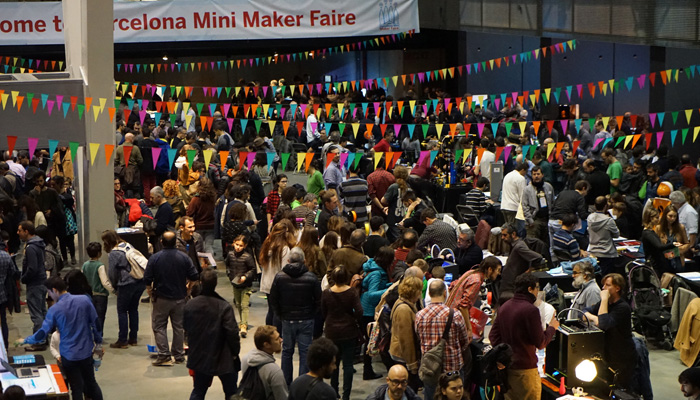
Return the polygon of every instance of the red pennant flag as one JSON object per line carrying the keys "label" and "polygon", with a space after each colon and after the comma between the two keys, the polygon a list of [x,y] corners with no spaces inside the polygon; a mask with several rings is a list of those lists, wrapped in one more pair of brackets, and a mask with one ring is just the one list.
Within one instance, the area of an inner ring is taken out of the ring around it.
{"label": "red pennant flag", "polygon": [[546,120],[546,124],[550,137],[551,135],[554,124],[554,121],[552,120],[548,120],[547,122]]}
{"label": "red pennant flag", "polygon": [[393,155],[393,160],[390,168],[393,168],[398,160],[399,160],[402,154],[402,152],[394,152]]}
{"label": "red pennant flag", "polygon": [[645,133],[646,149],[647,151],[649,148],[649,146],[652,140],[652,133],[647,133],[646,135]]}
{"label": "red pennant flag", "polygon": [[33,112],[35,115],[38,106],[40,102],[40,100],[36,98],[33,98],[32,101],[32,106]]}
{"label": "red pennant flag", "polygon": [[496,163],[498,161],[500,156],[504,149],[504,147],[497,147],[496,150],[495,155],[495,159]]}
{"label": "red pennant flag", "polygon": [[304,126],[304,122],[302,121],[298,122],[296,122],[296,125],[299,136],[300,135],[302,134],[303,126]]}
{"label": "red pennant flag", "polygon": [[631,127],[636,127],[637,115],[631,115],[630,119]]}
{"label": "red pennant flag", "polygon": [[124,121],[128,121],[131,111],[132,110],[124,109],[123,112]]}
{"label": "red pennant flag", "polygon": [[244,152],[240,151],[238,155],[239,159],[239,170],[242,170],[247,158],[248,154],[248,152]]}
{"label": "red pennant flag", "polygon": [[17,138],[19,137],[15,136],[9,136],[8,134],[7,139],[9,152],[12,153],[16,144]]}
{"label": "red pennant flag", "polygon": [[123,150],[123,154],[125,163],[125,166],[128,167],[131,153],[133,149],[133,146],[122,146]]}
{"label": "red pennant flag", "polygon": [[574,157],[576,157],[575,155],[580,143],[580,140],[576,140],[578,141],[574,141],[572,147],[572,153]]}
{"label": "red pennant flag", "polygon": [[655,84],[656,72],[651,72],[649,75],[649,79],[652,86],[656,85]]}
{"label": "red pennant flag", "polygon": [[334,153],[330,153],[330,152],[326,154],[327,159],[326,160],[325,168],[329,168],[328,167],[335,157],[336,154]]}

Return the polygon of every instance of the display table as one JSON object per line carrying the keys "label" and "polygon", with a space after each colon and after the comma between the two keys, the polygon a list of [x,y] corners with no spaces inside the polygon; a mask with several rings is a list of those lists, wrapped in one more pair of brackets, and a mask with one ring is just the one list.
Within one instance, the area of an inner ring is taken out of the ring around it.
{"label": "display table", "polygon": [[456,207],[459,203],[460,194],[466,194],[473,188],[472,185],[459,185],[455,185],[448,188],[439,186],[436,186],[435,192],[434,205],[439,213],[451,213],[457,220],[457,209]]}
{"label": "display table", "polygon": [[16,385],[23,388],[28,399],[42,399],[47,398],[66,399],[70,399],[68,388],[57,365],[52,364],[34,367],[39,370],[39,377],[31,378],[18,379],[8,372],[3,372],[0,376],[0,380],[3,390],[12,385]]}

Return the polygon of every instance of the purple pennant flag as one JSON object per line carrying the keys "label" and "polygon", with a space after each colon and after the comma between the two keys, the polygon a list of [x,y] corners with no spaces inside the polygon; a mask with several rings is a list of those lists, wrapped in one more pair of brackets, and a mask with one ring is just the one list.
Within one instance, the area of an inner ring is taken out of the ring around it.
{"label": "purple pennant flag", "polygon": [[471,73],[471,64],[467,64],[469,65],[466,65],[467,74],[470,75]]}
{"label": "purple pennant flag", "polygon": [[147,110],[148,109],[149,101],[144,99],[142,102],[142,108],[143,110]]}
{"label": "purple pennant flag", "polygon": [[232,130],[232,126],[234,121],[234,118],[226,118],[228,126],[229,126],[229,132],[230,132],[234,131]]}
{"label": "purple pennant flag", "polygon": [[512,56],[512,62],[515,63],[516,63],[517,56],[514,54]]}
{"label": "purple pennant flag", "polygon": [[268,86],[264,86],[262,87],[263,91],[263,97],[266,97],[267,95]]}
{"label": "purple pennant flag", "polygon": [[56,95],[56,100],[57,108],[60,112],[61,109],[61,106],[63,98],[63,95]]}
{"label": "purple pennant flag", "polygon": [[597,148],[598,144],[603,140],[605,139],[603,138],[599,138],[597,139],[596,139],[594,143],[593,148]]}
{"label": "purple pennant flag", "polygon": [[479,138],[483,137],[482,136],[483,131],[484,127],[484,123],[479,123],[478,125],[477,123],[478,133]]}
{"label": "purple pennant flag", "polygon": [[566,134],[568,127],[568,120],[561,120],[562,132],[564,134]]}
{"label": "purple pennant flag", "polygon": [[507,163],[511,152],[512,146],[506,146],[504,149],[504,161]]}
{"label": "purple pennant flag", "polygon": [[663,131],[656,133],[657,143],[657,148],[659,148],[663,137],[664,133]]}
{"label": "purple pennant flag", "polygon": [[48,108],[48,115],[51,116],[52,110],[55,103],[56,102],[52,100],[48,100],[47,102]]}
{"label": "purple pennant flag", "polygon": [[257,153],[255,152],[250,152],[247,156],[247,161],[248,169],[251,169]]}
{"label": "purple pennant flag", "polygon": [[145,118],[145,117],[147,114],[147,112],[143,110],[141,110],[140,112],[139,110],[139,115],[141,126],[143,126]]}
{"label": "purple pennant flag", "polygon": [[398,137],[401,128],[401,124],[394,124],[394,132],[396,137]]}
{"label": "purple pennant flag", "polygon": [[518,92],[513,92],[511,93],[513,105],[514,104],[517,102],[518,95]]}
{"label": "purple pennant flag", "polygon": [[656,119],[656,113],[650,113],[649,115],[650,119],[650,123],[652,128],[654,127]]}
{"label": "purple pennant flag", "polygon": [[154,147],[151,149],[152,153],[153,168],[156,169],[156,167],[159,157],[161,150],[161,148],[159,147]]}
{"label": "purple pennant flag", "polygon": [[499,98],[494,99],[495,101],[496,109],[500,109],[501,108],[500,105],[501,102]]}
{"label": "purple pennant flag", "polygon": [[[224,111],[223,116],[224,117],[226,118],[230,109],[231,105],[230,103],[224,103],[223,105],[222,103],[223,111]],[[232,129],[231,126],[230,129]]]}
{"label": "purple pennant flag", "polygon": [[429,151],[421,151],[418,162],[418,165],[422,165],[424,160],[430,153]]}
{"label": "purple pennant flag", "polygon": [[346,163],[348,157],[348,153],[341,153],[340,156],[340,165],[341,167],[345,166],[345,162]]}
{"label": "purple pennant flag", "polygon": [[209,89],[208,87],[204,87],[202,88],[203,92],[203,93],[205,97],[209,96],[209,92],[208,94]]}
{"label": "purple pennant flag", "polygon": [[579,98],[581,98],[582,93],[582,89],[583,85],[582,84],[578,84],[577,87],[577,93]]}
{"label": "purple pennant flag", "polygon": [[31,161],[35,152],[38,142],[39,139],[37,138],[28,138],[28,146],[30,161]]}
{"label": "purple pennant flag", "polygon": [[643,89],[645,85],[646,75],[647,74],[641,74],[637,79],[638,84],[640,89]]}

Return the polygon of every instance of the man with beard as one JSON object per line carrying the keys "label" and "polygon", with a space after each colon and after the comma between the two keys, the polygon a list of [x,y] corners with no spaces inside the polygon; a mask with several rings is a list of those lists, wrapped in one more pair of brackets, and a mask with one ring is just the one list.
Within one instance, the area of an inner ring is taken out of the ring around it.
{"label": "man with beard", "polygon": [[[573,282],[573,286],[577,289],[579,289],[572,302],[571,308],[583,311],[585,308],[590,307],[600,302],[600,289],[595,280],[595,274],[593,266],[588,262],[582,262],[574,265],[572,275],[574,279]],[[580,314],[570,311],[567,319],[575,319],[580,317]]]}
{"label": "man with beard", "polygon": [[540,167],[536,166],[531,169],[532,182],[524,189],[522,201],[523,212],[526,220],[527,236],[542,240],[545,244],[549,243],[548,224],[550,207],[554,204],[554,190],[551,184],[544,181],[544,176]]}
{"label": "man with beard", "polygon": [[309,372],[300,376],[291,383],[289,391],[289,400],[302,400],[306,399],[329,400],[337,400],[338,396],[333,388],[323,380],[331,377],[335,369],[337,368],[335,359],[338,349],[332,341],[324,337],[315,340],[308,349],[307,362]]}
{"label": "man with beard", "polygon": [[678,380],[681,386],[681,390],[684,396],[690,400],[696,400],[700,399],[700,368],[694,367],[685,370],[679,375]]}

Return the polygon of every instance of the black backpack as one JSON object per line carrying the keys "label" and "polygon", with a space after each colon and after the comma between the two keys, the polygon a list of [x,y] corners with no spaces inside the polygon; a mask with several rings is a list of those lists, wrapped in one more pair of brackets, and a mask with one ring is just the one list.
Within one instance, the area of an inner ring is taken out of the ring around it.
{"label": "black backpack", "polygon": [[243,375],[237,393],[231,397],[231,400],[266,400],[266,394],[264,385],[259,375],[257,367],[249,366]]}

